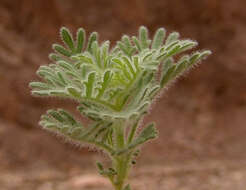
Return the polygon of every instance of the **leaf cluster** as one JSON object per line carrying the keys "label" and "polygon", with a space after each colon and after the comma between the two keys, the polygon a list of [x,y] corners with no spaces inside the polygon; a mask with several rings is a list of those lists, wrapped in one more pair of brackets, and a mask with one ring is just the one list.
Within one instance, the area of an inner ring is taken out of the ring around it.
{"label": "leaf cluster", "polygon": [[[105,151],[111,155],[116,162],[113,168],[105,169],[99,162],[97,165],[100,173],[109,178],[116,189],[122,189],[126,175],[129,161],[135,164],[134,156],[138,151],[137,147],[148,141],[157,137],[157,131],[153,123],[147,125],[137,134],[136,132],[140,121],[143,115],[147,113],[155,97],[173,81],[179,76],[207,57],[211,52],[207,50],[203,51],[196,51],[189,54],[190,50],[197,46],[197,41],[179,39],[179,35],[176,31],[167,35],[165,29],[161,28],[157,30],[152,38],[149,37],[147,28],[142,26],[137,36],[131,36],[123,35],[113,48],[110,48],[110,42],[106,41],[102,43],[99,42],[97,32],[92,32],[86,39],[86,34],[83,28],[78,29],[75,39],[67,28],[63,27],[60,32],[63,45],[55,44],[53,46],[54,53],[48,55],[52,63],[42,66],[38,69],[37,74],[41,79],[41,81],[31,82],[32,94],[38,96],[46,96],[67,98],[74,100],[78,103],[77,110],[83,115],[92,120],[88,125],[83,124],[75,119],[70,113],[62,109],[53,110],[49,110],[41,118],[40,124],[46,129],[57,132],[73,140],[90,144]],[[131,189],[128,184],[125,189]]]}
{"label": "leaf cluster", "polygon": [[[185,54],[186,51],[195,47],[197,43],[191,40],[181,40],[177,32],[170,33],[166,38],[166,32],[164,28],[157,29],[152,40],[149,37],[148,31],[144,26],[140,27],[138,36],[131,36],[123,35],[114,47],[110,49],[110,41],[99,43],[98,36],[96,32],[91,33],[87,40],[84,29],[79,28],[75,39],[67,28],[63,27],[60,32],[64,45],[53,44],[54,53],[50,54],[51,63],[38,69],[37,74],[43,80],[40,82],[31,82],[32,94],[40,96],[52,96],[72,99],[78,102],[78,111],[93,121],[90,126],[85,127],[74,119],[69,113],[63,110],[49,110],[46,114],[42,116],[40,123],[43,127],[57,131],[75,140],[97,144],[105,148],[106,146],[112,153],[113,139],[109,138],[112,131],[112,124],[116,121],[121,120],[129,122],[134,130],[134,124],[128,121],[135,121],[142,117],[148,110],[155,96],[171,82],[200,61],[208,56],[211,52],[206,50],[201,52],[197,51],[191,54]],[[133,148],[151,138],[155,137],[156,133],[152,125],[145,129],[136,137],[134,142],[131,142],[135,134],[129,134],[130,138],[128,148],[129,149]],[[126,150],[118,150],[117,154]]]}

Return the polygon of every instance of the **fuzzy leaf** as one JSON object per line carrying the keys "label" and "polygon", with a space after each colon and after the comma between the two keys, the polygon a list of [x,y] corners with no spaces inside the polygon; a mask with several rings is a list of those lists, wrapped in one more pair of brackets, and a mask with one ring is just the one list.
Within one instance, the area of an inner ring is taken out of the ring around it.
{"label": "fuzzy leaf", "polygon": [[99,91],[98,95],[97,96],[98,99],[103,95],[107,87],[110,83],[112,78],[112,72],[109,70],[105,72],[103,77],[103,81],[101,82],[101,86],[98,91]]}
{"label": "fuzzy leaf", "polygon": [[49,59],[56,62],[57,61],[62,60],[62,59],[58,54],[52,53],[50,54],[49,55]]}
{"label": "fuzzy leaf", "polygon": [[64,118],[66,122],[71,124],[72,125],[73,125],[77,124],[76,120],[70,115],[72,114],[70,114],[64,110],[62,109],[58,109],[58,113]]}
{"label": "fuzzy leaf", "polygon": [[59,53],[64,56],[70,57],[72,54],[71,52],[67,50],[63,47],[61,45],[55,44],[54,43],[53,48],[57,53]]}
{"label": "fuzzy leaf", "polygon": [[147,127],[144,128],[140,133],[136,139],[135,139],[125,148],[116,152],[117,155],[123,154],[129,151],[130,151],[140,145],[141,145],[147,141],[153,139],[157,137],[158,133],[156,129],[154,124],[152,123],[150,124],[148,124]]}
{"label": "fuzzy leaf", "polygon": [[155,127],[155,124],[153,123],[149,124],[148,123],[147,127],[144,128],[139,135],[135,140],[133,143],[134,144],[142,144],[142,143],[151,139],[153,139],[157,137],[158,133]]}
{"label": "fuzzy leaf", "polygon": [[211,51],[207,50],[206,50],[202,52],[196,52],[191,55],[189,62],[190,62],[189,65],[189,66],[193,65],[198,62],[201,61],[201,60],[206,58],[207,56],[211,54]]}
{"label": "fuzzy leaf", "polygon": [[163,87],[164,87],[164,85],[172,79],[173,75],[174,72],[176,67],[174,66],[176,65],[173,65],[169,67],[165,73],[163,73],[163,75],[161,79],[160,86]]}
{"label": "fuzzy leaf", "polygon": [[63,27],[62,26],[60,33],[61,33],[61,37],[65,45],[67,45],[72,52],[73,52],[75,47],[74,46],[74,42],[72,36],[70,32],[67,28]]}
{"label": "fuzzy leaf", "polygon": [[172,32],[172,33],[168,35],[165,45],[167,45],[177,40],[178,40],[179,36],[180,36],[178,32]]}
{"label": "fuzzy leaf", "polygon": [[84,46],[85,40],[85,32],[83,28],[79,28],[81,29],[78,29],[77,34],[77,42],[76,53],[81,53]]}
{"label": "fuzzy leaf", "polygon": [[93,92],[93,88],[95,80],[95,72],[91,72],[88,76],[88,80],[89,81],[85,82],[86,88],[86,97],[91,97]]}
{"label": "fuzzy leaf", "polygon": [[148,31],[146,27],[142,26],[141,26],[139,30],[139,38],[141,45],[141,50],[148,48],[149,44],[150,44],[150,40],[148,38]]}
{"label": "fuzzy leaf", "polygon": [[32,82],[28,84],[30,85],[29,86],[32,88],[46,90],[51,88],[51,86],[46,83],[40,82]]}
{"label": "fuzzy leaf", "polygon": [[164,28],[161,28],[157,30],[154,36],[152,44],[152,49],[156,49],[160,48],[163,43],[163,41],[165,37],[165,33],[166,33]]}
{"label": "fuzzy leaf", "polygon": [[118,41],[117,44],[117,46],[129,57],[131,57],[136,51],[136,47],[133,46],[130,40],[129,36],[125,35],[124,35],[121,40],[122,41]]}
{"label": "fuzzy leaf", "polygon": [[77,98],[81,98],[81,91],[78,89],[71,86],[68,86],[67,89],[68,92],[72,97]]}
{"label": "fuzzy leaf", "polygon": [[139,40],[134,36],[133,35],[132,39],[136,46],[139,52],[143,49],[142,48]]}
{"label": "fuzzy leaf", "polygon": [[92,53],[92,46],[93,42],[97,40],[97,36],[98,36],[97,32],[92,32],[94,33],[91,33],[88,40],[87,51]]}

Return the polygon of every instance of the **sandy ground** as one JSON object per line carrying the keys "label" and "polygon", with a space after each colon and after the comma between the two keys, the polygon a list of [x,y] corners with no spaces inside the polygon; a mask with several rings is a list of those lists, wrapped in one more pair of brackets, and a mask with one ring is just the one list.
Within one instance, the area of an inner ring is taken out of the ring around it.
{"label": "sandy ground", "polygon": [[[159,163],[152,165],[138,166],[131,176],[132,189],[137,190],[191,190],[195,189],[204,190],[244,190],[246,185],[246,161],[236,161],[209,160],[211,161],[179,163],[175,163],[168,165]],[[77,170],[63,171],[50,168],[46,168],[42,167],[42,168],[30,171],[24,170],[15,170],[13,171],[9,170],[0,172],[0,179],[1,189],[8,190],[66,190],[70,189],[77,190],[110,190],[112,189],[107,179],[99,176],[94,169],[84,169],[82,167],[80,172],[78,167]]]}

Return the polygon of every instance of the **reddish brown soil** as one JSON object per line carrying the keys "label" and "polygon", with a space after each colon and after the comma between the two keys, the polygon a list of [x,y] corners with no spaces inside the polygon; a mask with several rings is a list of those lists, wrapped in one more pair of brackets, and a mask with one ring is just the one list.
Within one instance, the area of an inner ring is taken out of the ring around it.
{"label": "reddish brown soil", "polygon": [[132,175],[132,179],[135,189],[182,190],[244,190],[246,185],[245,149],[246,143],[246,35],[246,0],[224,1],[215,0],[163,1],[159,0],[151,1],[146,0],[102,1],[91,0],[77,1],[53,0],[26,0],[18,1],[0,0],[0,7],[0,151],[0,189],[7,190],[31,190],[100,189],[111,189],[105,181],[97,177],[93,162],[98,159],[107,159],[101,154],[91,152],[66,143],[62,139],[58,139],[37,127],[39,117],[47,108],[60,106],[69,109],[73,109],[73,104],[59,100],[34,98],[30,96],[29,81],[36,79],[35,72],[39,65],[48,63],[47,55],[51,50],[50,45],[58,40],[58,33],[60,26],[65,25],[74,31],[81,26],[90,32],[96,30],[101,34],[101,40],[109,39],[113,41],[119,39],[122,34],[135,34],[137,29],[141,25],[146,25],[150,30],[151,34],[159,27],[164,27],[169,31],[178,30],[184,38],[196,39],[200,44],[199,48],[212,49],[213,55],[201,65],[182,78],[161,97],[146,118],[146,122],[155,120],[160,131],[160,138],[145,146],[139,159],[136,168]]}

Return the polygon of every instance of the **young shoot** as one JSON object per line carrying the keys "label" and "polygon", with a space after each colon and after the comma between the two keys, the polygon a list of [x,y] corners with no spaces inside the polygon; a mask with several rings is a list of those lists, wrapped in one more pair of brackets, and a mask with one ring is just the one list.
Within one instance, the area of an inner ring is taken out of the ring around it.
{"label": "young shoot", "polygon": [[99,43],[97,33],[93,32],[86,39],[86,34],[83,28],[78,29],[75,39],[66,27],[62,27],[60,32],[64,45],[54,44],[53,47],[54,53],[49,54],[52,64],[40,66],[36,74],[42,79],[41,82],[31,82],[32,94],[36,96],[44,96],[68,98],[76,101],[78,105],[77,110],[83,115],[89,118],[91,122],[87,124],[82,123],[75,119],[69,112],[62,109],[54,109],[48,110],[46,114],[42,115],[40,124],[43,128],[53,131],[79,143],[85,143],[105,152],[112,161],[112,165],[108,169],[101,163],[97,163],[99,173],[109,179],[116,190],[131,190],[127,180],[131,165],[135,163],[135,159],[140,147],[145,143],[157,137],[158,133],[154,123],[148,124],[139,131],[140,122],[148,111],[156,96],[168,86],[171,82],[212,53],[209,50],[197,51],[190,54],[185,53],[197,46],[197,42],[185,39],[186,40],[179,39],[179,34],[176,32],[170,33],[166,38],[166,32],[164,28],[160,28],[155,32],[154,37],[150,40],[147,28],[142,25],[137,36],[133,36],[123,35],[113,48],[110,48],[110,41]]}

